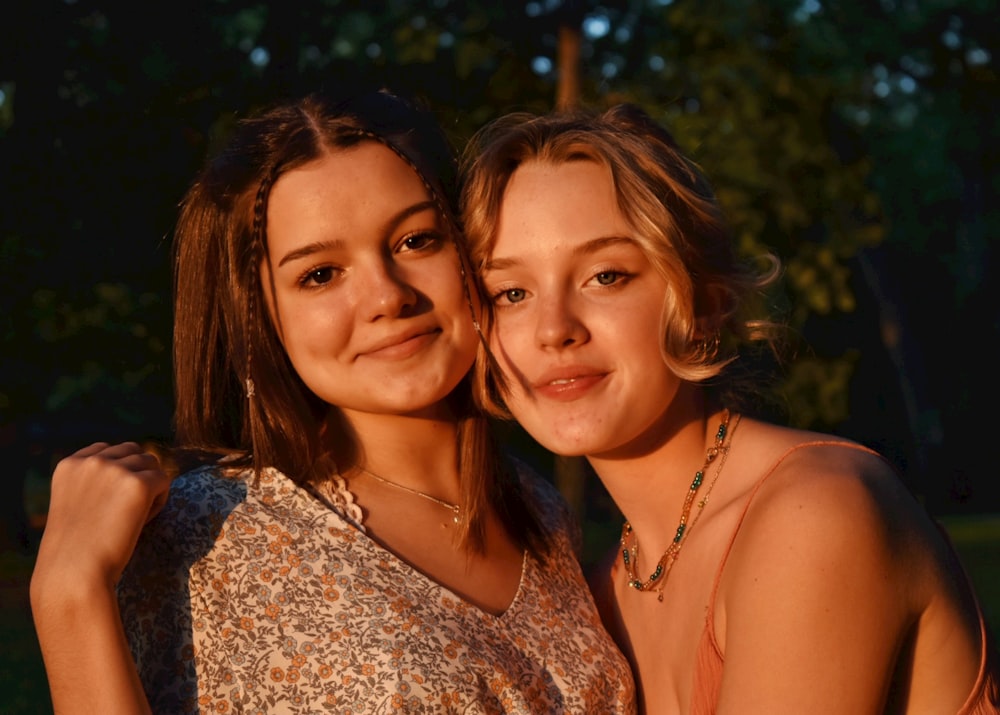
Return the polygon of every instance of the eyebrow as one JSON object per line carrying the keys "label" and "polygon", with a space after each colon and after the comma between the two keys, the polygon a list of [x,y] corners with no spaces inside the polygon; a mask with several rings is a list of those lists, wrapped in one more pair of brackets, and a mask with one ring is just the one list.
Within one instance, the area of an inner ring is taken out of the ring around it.
{"label": "eyebrow", "polygon": [[[323,241],[316,241],[297,248],[284,255],[277,264],[279,268],[292,261],[302,259],[322,251],[339,248],[344,243],[339,239]],[[394,230],[397,226],[409,218],[428,210],[437,211],[437,203],[432,200],[426,200],[405,208],[388,219],[382,232],[387,234]]]}
{"label": "eyebrow", "polygon": [[[598,237],[587,241],[575,247],[570,253],[574,256],[580,256],[596,252],[610,246],[625,244],[635,245],[634,239],[624,236],[613,235]],[[519,257],[500,257],[486,261],[484,267],[485,271],[506,269],[520,265],[525,262]]]}

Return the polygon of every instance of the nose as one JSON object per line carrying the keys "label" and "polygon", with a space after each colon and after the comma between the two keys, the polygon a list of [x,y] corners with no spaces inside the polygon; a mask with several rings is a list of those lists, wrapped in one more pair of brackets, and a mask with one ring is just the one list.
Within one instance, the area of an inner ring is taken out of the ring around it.
{"label": "nose", "polygon": [[589,340],[589,333],[578,309],[569,298],[561,296],[554,296],[540,301],[536,327],[536,337],[540,346],[546,348],[566,348],[584,343]]}
{"label": "nose", "polygon": [[373,321],[385,317],[398,317],[414,306],[417,301],[417,292],[407,280],[400,269],[390,260],[382,258],[363,268],[364,274],[363,278],[359,283],[359,290],[367,321]]}

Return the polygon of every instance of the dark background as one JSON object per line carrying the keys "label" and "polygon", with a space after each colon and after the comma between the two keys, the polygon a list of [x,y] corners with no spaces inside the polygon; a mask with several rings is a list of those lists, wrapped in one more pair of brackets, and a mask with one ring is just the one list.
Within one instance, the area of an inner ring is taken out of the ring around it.
{"label": "dark background", "polygon": [[[0,360],[0,586],[20,620],[27,620],[23,587],[44,518],[48,478],[55,458],[95,440],[170,438],[170,236],[178,201],[191,178],[238,117],[266,103],[320,87],[345,89],[374,81],[423,97],[435,110],[458,147],[484,121],[513,109],[549,110],[559,101],[599,105],[635,100],[664,122],[712,179],[745,253],[774,250],[786,264],[785,282],[776,297],[803,344],[783,375],[782,394],[794,424],[842,433],[884,451],[932,514],[958,518],[1000,511],[1000,482],[995,465],[995,411],[1000,305],[996,281],[999,103],[994,1],[677,0],[493,2],[396,2],[193,0],[166,3],[49,0],[19,4],[0,24]],[[556,478],[605,546],[619,527],[614,511],[592,479]],[[32,637],[13,626],[4,642],[27,653],[24,678],[38,677]],[[1,713],[46,708],[30,690]],[[18,667],[0,665],[0,684],[23,676]],[[574,470],[537,452],[537,459],[563,475]]]}

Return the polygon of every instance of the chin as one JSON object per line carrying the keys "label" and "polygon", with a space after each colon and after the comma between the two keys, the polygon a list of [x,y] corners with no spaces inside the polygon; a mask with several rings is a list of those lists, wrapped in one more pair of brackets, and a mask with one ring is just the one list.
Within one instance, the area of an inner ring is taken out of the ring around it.
{"label": "chin", "polygon": [[581,436],[561,434],[541,434],[527,430],[541,446],[557,455],[567,457],[584,457],[589,454],[593,454],[600,451],[600,447],[591,440]]}

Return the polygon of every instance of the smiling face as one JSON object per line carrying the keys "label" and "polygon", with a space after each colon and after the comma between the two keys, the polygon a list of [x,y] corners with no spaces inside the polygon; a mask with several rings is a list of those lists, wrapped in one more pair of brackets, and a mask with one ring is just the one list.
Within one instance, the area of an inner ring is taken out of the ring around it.
{"label": "smiling face", "polygon": [[558,163],[530,160],[515,170],[504,193],[493,251],[485,267],[484,284],[493,301],[495,318],[490,345],[512,388],[505,401],[513,415],[540,444],[559,454],[613,457],[640,453],[652,448],[662,432],[659,426],[682,381],[665,365],[661,351],[662,317],[667,285],[633,239],[634,234],[619,210],[609,170],[595,161],[583,160]]}
{"label": "smiling face", "polygon": [[349,420],[352,413],[440,415],[443,401],[472,366],[476,342],[456,249],[437,207],[418,175],[388,147],[367,141],[349,149],[333,151],[322,158],[283,174],[272,187],[267,208],[268,258],[261,273],[271,315],[291,363],[306,386],[327,403],[338,406]]}

